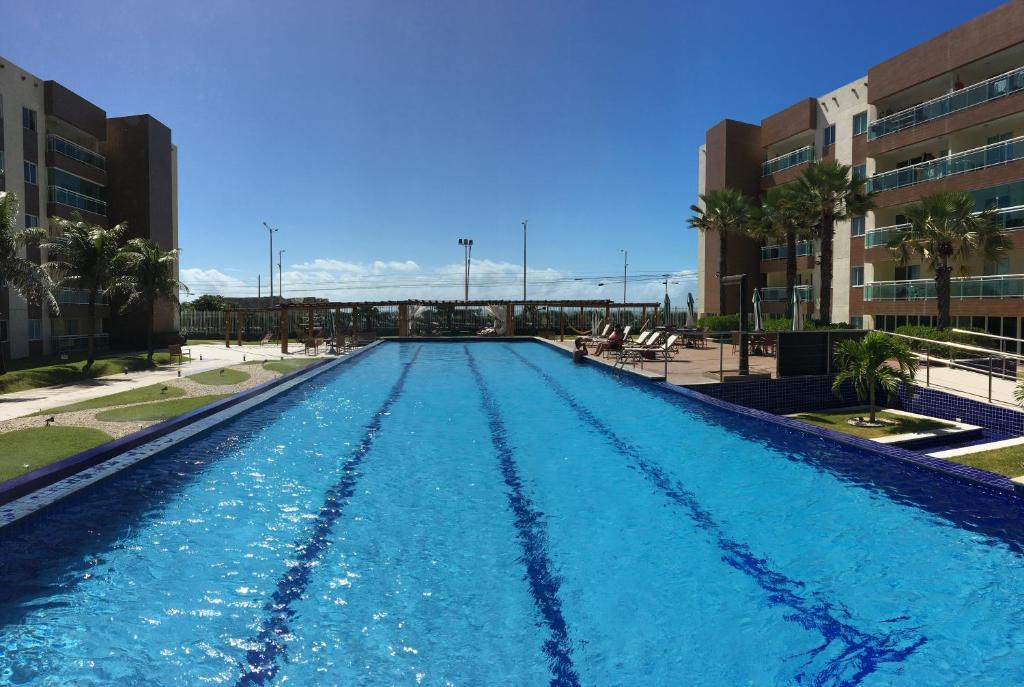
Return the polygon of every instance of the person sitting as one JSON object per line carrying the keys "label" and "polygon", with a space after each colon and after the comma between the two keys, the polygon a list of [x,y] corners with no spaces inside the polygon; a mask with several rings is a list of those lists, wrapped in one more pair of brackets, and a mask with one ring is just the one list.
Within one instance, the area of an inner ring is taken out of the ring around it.
{"label": "person sitting", "polygon": [[574,363],[582,363],[589,354],[588,350],[582,337],[577,337],[575,340],[575,349],[573,352],[573,359]]}
{"label": "person sitting", "polygon": [[618,350],[622,348],[624,337],[622,326],[616,325],[606,341],[600,342],[594,355],[599,356],[606,350]]}

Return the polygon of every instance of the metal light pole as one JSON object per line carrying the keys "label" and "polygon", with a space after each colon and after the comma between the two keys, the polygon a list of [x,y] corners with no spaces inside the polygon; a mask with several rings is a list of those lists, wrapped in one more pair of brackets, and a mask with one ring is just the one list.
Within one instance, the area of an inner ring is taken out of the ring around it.
{"label": "metal light pole", "polygon": [[623,299],[622,301],[625,305],[627,294],[627,280],[628,258],[628,250],[620,249],[620,252],[623,252],[624,256],[623,288]]}
{"label": "metal light pole", "polygon": [[524,220],[522,223],[523,229],[523,300],[527,300],[527,228],[528,220]]}
{"label": "metal light pole", "polygon": [[458,241],[460,245],[464,247],[465,255],[465,294],[464,299],[468,302],[468,291],[471,257],[471,252],[473,244],[473,240],[468,238],[460,238]]}
{"label": "metal light pole", "polygon": [[[278,262],[279,284],[279,296],[283,302],[282,268],[282,256],[285,251],[283,248],[278,251]],[[271,277],[271,286],[272,284],[272,275]]]}
{"label": "metal light pole", "polygon": [[271,277],[270,282],[270,299],[272,304],[273,294],[272,281],[273,267],[273,234],[279,230],[271,227],[264,220],[263,225],[268,229],[269,241],[270,273]]}

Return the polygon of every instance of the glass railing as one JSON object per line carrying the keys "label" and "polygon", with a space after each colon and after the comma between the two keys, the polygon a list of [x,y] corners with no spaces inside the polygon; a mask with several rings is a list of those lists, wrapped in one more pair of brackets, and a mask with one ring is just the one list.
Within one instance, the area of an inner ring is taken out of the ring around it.
{"label": "glass railing", "polygon": [[984,146],[963,152],[874,175],[867,181],[868,191],[877,192],[899,188],[1001,164],[1024,158],[1024,136]]}
{"label": "glass railing", "polygon": [[[995,221],[1005,231],[1009,231],[1024,228],[1024,205],[996,209]],[[865,235],[865,247],[884,246],[894,237],[900,233],[910,228],[910,223],[904,223],[879,228],[868,231]]]}
{"label": "glass railing", "polygon": [[[82,289],[59,288],[56,293],[57,302],[60,304],[88,304],[89,291]],[[95,303],[100,304],[107,304],[107,299],[105,295],[99,294]]]}
{"label": "glass railing", "polygon": [[879,119],[869,125],[868,138],[871,140],[936,119],[976,105],[996,99],[1017,91],[1024,89],[1024,67],[1023,67],[941,96]]}
{"label": "glass railing", "polygon": [[[989,298],[1015,298],[1024,297],[1024,275],[991,275],[977,277],[951,278],[951,299]],[[936,298],[936,287],[934,279],[918,279],[912,280],[873,282],[864,285],[864,300],[915,300]]]}
{"label": "glass railing", "polygon": [[[786,259],[788,252],[786,244],[781,244],[760,247],[762,261],[781,259]],[[811,241],[801,241],[797,243],[796,252],[797,257],[807,256],[811,254]]]}
{"label": "glass railing", "polygon": [[803,163],[812,161],[814,158],[814,147],[810,145],[766,161],[762,165],[762,178],[780,171]]}
{"label": "glass railing", "polygon": [[102,215],[106,215],[106,203],[58,186],[48,186],[48,202],[52,202],[96,214]]}
{"label": "glass railing", "polygon": [[[762,302],[787,302],[787,291],[786,287],[766,287],[761,289]],[[811,289],[811,285],[797,285],[795,288],[799,295],[802,301],[808,301],[812,294]]]}
{"label": "glass railing", "polygon": [[47,137],[47,150],[56,152],[67,157],[74,159],[101,170],[105,170],[105,158],[101,155],[61,137],[50,133]]}

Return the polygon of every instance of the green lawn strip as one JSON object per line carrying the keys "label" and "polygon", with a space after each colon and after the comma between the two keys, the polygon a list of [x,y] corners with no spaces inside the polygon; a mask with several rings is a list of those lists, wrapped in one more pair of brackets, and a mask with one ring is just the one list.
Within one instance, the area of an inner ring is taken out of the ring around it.
{"label": "green lawn strip", "polygon": [[186,413],[226,397],[229,394],[215,394],[209,395],[176,399],[151,403],[147,403],[102,411],[96,415],[96,420],[118,422],[164,420]]}
{"label": "green lawn strip", "polygon": [[168,353],[155,353],[153,365],[148,364],[144,353],[132,355],[121,355],[99,358],[95,362],[88,376],[83,374],[84,360],[44,365],[28,366],[31,364],[17,361],[8,361],[8,372],[0,376],[0,394],[37,388],[81,382],[90,378],[121,374],[126,367],[130,371],[151,369],[169,362]]}
{"label": "green lawn strip", "polygon": [[106,408],[115,406],[169,399],[184,396],[186,392],[179,387],[161,384],[152,385],[129,390],[50,409],[37,412],[33,415],[47,415],[99,408]]}
{"label": "green lawn strip", "polygon": [[935,420],[908,417],[883,411],[878,412],[879,417],[890,420],[895,420],[898,424],[879,428],[853,426],[847,423],[848,419],[855,417],[867,417],[868,413],[866,409],[859,409],[854,411],[844,410],[794,414],[789,417],[817,426],[865,438],[874,438],[927,431],[938,428],[953,426],[948,423]]}
{"label": "green lawn strip", "polygon": [[266,362],[262,365],[265,370],[286,374],[305,367],[317,361],[317,358],[296,358],[292,359]]}
{"label": "green lawn strip", "polygon": [[1009,477],[1015,477],[1024,475],[1024,445],[1019,445],[998,449],[944,458],[946,460],[975,467]]}
{"label": "green lawn strip", "polygon": [[200,384],[211,385],[233,385],[250,379],[250,373],[229,368],[221,368],[192,375],[187,378]]}
{"label": "green lawn strip", "polygon": [[112,440],[111,436],[94,428],[53,426],[23,429],[0,434],[0,443],[4,446],[0,453],[0,481],[8,480],[93,447]]}

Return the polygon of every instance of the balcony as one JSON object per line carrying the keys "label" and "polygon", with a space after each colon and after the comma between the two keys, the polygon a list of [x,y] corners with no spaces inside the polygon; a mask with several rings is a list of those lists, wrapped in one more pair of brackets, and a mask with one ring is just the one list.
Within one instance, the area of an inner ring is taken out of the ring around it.
{"label": "balcony", "polygon": [[[780,302],[787,302],[787,291],[786,287],[765,287],[761,289],[761,295],[762,301],[767,303]],[[795,288],[802,301],[806,302],[810,300],[812,296],[812,285],[797,285]]]}
{"label": "balcony", "polygon": [[1024,66],[973,85],[933,99],[877,120],[869,125],[868,136],[869,141],[961,111],[970,107],[994,100],[1024,89]]}
{"label": "balcony", "polygon": [[48,186],[48,202],[54,203],[96,214],[106,216],[106,202],[92,198],[58,186]]}
{"label": "balcony", "polygon": [[[896,235],[910,228],[910,223],[904,223],[869,230],[865,235],[865,247],[885,246]],[[995,222],[1001,226],[1004,231],[1010,231],[1024,228],[1024,205],[997,209],[996,211]],[[981,213],[973,213],[976,215]]]}
{"label": "balcony", "polygon": [[73,142],[63,138],[54,134],[48,134],[47,139],[46,150],[50,152],[55,152],[93,167],[97,169],[105,171],[105,157]]}
{"label": "balcony", "polygon": [[[765,261],[783,259],[787,258],[787,246],[783,244],[761,247],[760,260]],[[797,244],[796,256],[799,257],[807,256],[812,254],[812,246],[810,241],[800,241]]]}
{"label": "balcony", "polygon": [[[951,299],[999,299],[1024,297],[1024,275],[997,275],[957,278],[951,279]],[[864,285],[864,301],[923,300],[936,298],[936,287],[934,279],[917,279],[913,280],[872,282]]]}
{"label": "balcony", "polygon": [[[88,305],[89,292],[84,289],[59,288],[56,292],[56,298],[58,303],[62,305],[71,304]],[[97,305],[106,305],[108,301],[106,295],[98,294],[96,302]]]}
{"label": "balcony", "polygon": [[[85,335],[65,335],[51,337],[52,345],[52,353],[55,354],[86,351],[88,348],[88,337]],[[109,334],[105,333],[97,333],[95,336],[95,343],[96,351],[100,352],[109,350]]]}
{"label": "balcony", "polygon": [[770,159],[762,163],[762,177],[767,177],[780,171],[814,160],[814,145],[809,145],[788,153]]}
{"label": "balcony", "polygon": [[1011,139],[909,166],[874,175],[867,180],[868,191],[877,192],[900,188],[959,174],[1003,164],[1024,158],[1024,136]]}

